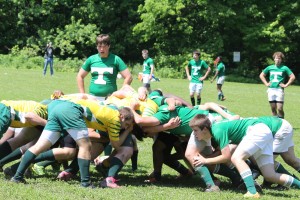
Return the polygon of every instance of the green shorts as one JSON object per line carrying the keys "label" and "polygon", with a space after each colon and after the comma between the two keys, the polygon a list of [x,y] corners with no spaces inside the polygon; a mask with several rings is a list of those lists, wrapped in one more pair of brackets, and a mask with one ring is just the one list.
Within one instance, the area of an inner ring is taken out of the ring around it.
{"label": "green shorts", "polygon": [[48,105],[48,121],[44,129],[47,130],[61,132],[64,130],[73,129],[86,129],[87,127],[85,122],[83,118],[83,108],[79,105],[69,101],[57,100],[55,100]]}

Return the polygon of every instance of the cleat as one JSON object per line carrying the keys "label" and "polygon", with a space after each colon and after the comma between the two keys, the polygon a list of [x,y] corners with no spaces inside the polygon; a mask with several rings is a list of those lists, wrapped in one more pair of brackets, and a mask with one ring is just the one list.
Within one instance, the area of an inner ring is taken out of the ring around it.
{"label": "cleat", "polygon": [[34,164],[31,169],[34,175],[41,176],[42,176],[46,174],[45,172],[45,168],[42,166],[40,166],[36,164]]}
{"label": "cleat", "polygon": [[155,177],[151,177],[148,179],[144,180],[144,183],[157,183],[158,181]]}
{"label": "cleat", "polygon": [[62,171],[57,177],[58,180],[63,181],[68,181],[74,177],[75,176],[71,173],[66,171]]}
{"label": "cleat", "polygon": [[223,101],[227,100],[226,99],[226,97],[224,97],[220,100]]}
{"label": "cleat", "polygon": [[257,192],[254,194],[252,194],[248,191],[245,195],[244,193],[244,198],[260,198],[260,194]]}
{"label": "cleat", "polygon": [[213,186],[209,185],[209,187],[208,185],[204,192],[220,192],[220,190],[218,186],[214,185]]}
{"label": "cleat", "polygon": [[105,188],[120,188],[120,186],[116,184],[116,179],[115,179],[112,177],[108,177],[106,178],[102,181],[100,183],[100,187]]}
{"label": "cleat", "polygon": [[18,183],[18,184],[21,183],[26,184],[27,183],[25,179],[24,178],[18,179],[17,179],[14,177],[13,176],[10,180],[11,182]]}
{"label": "cleat", "polygon": [[[256,189],[259,193],[263,193],[263,190],[261,185],[255,180],[254,179],[254,184]],[[240,182],[242,183],[236,187],[240,190],[246,190],[246,186],[245,186],[244,182]]]}

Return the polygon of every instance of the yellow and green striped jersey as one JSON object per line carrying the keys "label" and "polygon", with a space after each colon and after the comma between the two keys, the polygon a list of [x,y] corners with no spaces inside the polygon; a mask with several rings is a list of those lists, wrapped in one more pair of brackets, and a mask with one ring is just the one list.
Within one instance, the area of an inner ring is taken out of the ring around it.
{"label": "yellow and green striped jersey", "polygon": [[108,133],[109,137],[111,141],[118,141],[119,139],[119,135],[121,128],[121,124],[119,111],[104,105],[100,105],[99,102],[91,100],[79,99],[74,99],[70,101],[78,104],[82,106],[84,110],[84,119],[86,122],[88,128],[92,128],[98,130]]}
{"label": "yellow and green striped jersey", "polygon": [[47,110],[47,106],[40,103],[34,101],[18,100],[4,100],[0,101],[5,105],[10,107],[11,111],[12,120],[10,126],[16,128],[29,127],[33,126],[28,122],[26,122],[25,117],[26,113],[31,112],[32,112],[44,119],[48,118]]}

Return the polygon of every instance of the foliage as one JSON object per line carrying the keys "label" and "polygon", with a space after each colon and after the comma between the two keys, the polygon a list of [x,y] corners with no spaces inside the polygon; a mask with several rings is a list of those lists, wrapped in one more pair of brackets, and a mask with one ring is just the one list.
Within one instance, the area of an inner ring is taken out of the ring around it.
{"label": "foliage", "polygon": [[[290,67],[297,77],[300,76],[299,59],[300,23],[299,2],[278,0],[267,1],[251,0],[240,1],[234,0],[211,1],[205,0],[160,0],[113,1],[107,0],[69,0],[65,1],[61,0],[52,1],[46,0],[16,0],[8,1],[0,0],[1,5],[0,12],[1,25],[0,30],[0,54],[10,54],[16,45],[21,49],[31,48],[33,54],[42,55],[44,47],[48,41],[52,41],[55,48],[55,55],[61,60],[76,58],[83,59],[96,52],[94,41],[98,33],[110,33],[112,40],[111,51],[122,57],[126,63],[136,63],[141,61],[140,51],[145,48],[150,50],[152,57],[162,64],[175,62],[176,70],[180,76],[181,66],[186,59],[173,59],[177,56],[181,57],[195,49],[199,49],[214,58],[218,55],[222,55],[228,67],[243,67],[239,71],[251,72],[253,68],[261,70],[270,64],[270,59],[275,51],[282,51],[286,56],[285,64]],[[232,55],[235,50],[241,52],[241,62],[237,64],[232,61]],[[160,66],[165,67],[157,64],[157,71],[160,72]]]}

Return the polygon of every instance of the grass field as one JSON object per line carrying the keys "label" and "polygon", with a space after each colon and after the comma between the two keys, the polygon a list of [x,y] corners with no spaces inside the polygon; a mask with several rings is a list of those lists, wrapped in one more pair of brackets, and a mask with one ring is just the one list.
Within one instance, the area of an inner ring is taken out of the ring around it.
{"label": "grass field", "polygon": [[[55,180],[56,173],[47,168],[48,175],[41,177],[37,177],[27,180],[29,184],[24,185],[11,183],[4,179],[3,173],[0,173],[0,199],[107,199],[241,199],[243,192],[229,188],[229,182],[226,178],[220,177],[222,181],[221,187],[222,193],[203,193],[204,185],[197,176],[187,180],[176,181],[175,178],[178,174],[165,166],[163,170],[163,179],[160,184],[150,185],[143,182],[146,177],[152,170],[152,164],[151,149],[152,139],[147,139],[143,142],[139,142],[139,168],[135,174],[130,172],[130,161],[123,169],[120,174],[120,180],[119,185],[124,186],[119,189],[102,189],[98,188],[93,190],[89,189],[80,188],[78,179],[70,182],[59,182]],[[59,89],[67,93],[77,93],[76,73],[55,73],[53,77],[48,74],[44,78],[42,71],[32,70],[14,69],[0,68],[0,82],[1,86],[0,99],[10,100],[34,100],[39,101],[49,98],[54,89]],[[270,111],[269,105],[267,101],[266,88],[263,84],[247,84],[226,82],[223,87],[225,95],[227,99],[222,104],[229,108],[229,110],[238,114],[244,117],[254,116],[269,115]],[[286,89],[285,108],[286,119],[292,124],[295,130],[294,140],[296,144],[296,154],[300,156],[299,144],[300,138],[299,101],[300,97],[299,86],[291,86]],[[152,82],[152,88],[160,88],[167,93],[172,93],[181,97],[189,102],[188,87],[188,80],[167,79],[163,79],[159,82]],[[286,191],[265,190],[262,199],[283,199],[287,198],[300,199],[300,191],[293,189]],[[202,102],[217,101],[217,96],[216,85],[205,80],[202,96]],[[97,183],[101,179],[92,165],[91,169],[92,177],[92,182]],[[141,85],[136,76],[132,84],[135,89]],[[288,169],[299,177],[299,173],[285,165]],[[86,87],[89,84],[87,78]]]}

